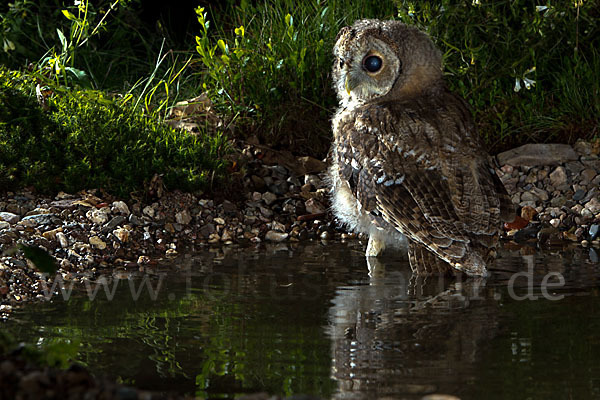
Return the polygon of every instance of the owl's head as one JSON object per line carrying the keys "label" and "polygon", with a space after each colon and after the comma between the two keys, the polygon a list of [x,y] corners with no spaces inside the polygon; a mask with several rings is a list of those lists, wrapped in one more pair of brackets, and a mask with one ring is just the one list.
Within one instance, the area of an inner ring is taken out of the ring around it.
{"label": "owl's head", "polygon": [[334,85],[339,99],[344,104],[354,101],[364,102],[371,100],[387,98],[393,99],[407,97],[421,92],[442,82],[442,69],[441,54],[427,35],[415,28],[396,21],[359,20],[349,27],[345,27],[340,30],[334,49],[334,62],[333,71]]}

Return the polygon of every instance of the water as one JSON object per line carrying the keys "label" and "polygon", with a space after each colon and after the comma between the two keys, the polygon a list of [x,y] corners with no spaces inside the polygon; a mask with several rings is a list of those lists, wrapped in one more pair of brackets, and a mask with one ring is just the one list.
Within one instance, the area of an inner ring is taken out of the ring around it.
{"label": "water", "polygon": [[183,393],[211,398],[231,398],[241,394],[262,391],[283,395],[302,393],[337,399],[419,399],[430,393],[447,393],[466,399],[600,399],[600,266],[595,253],[582,249],[539,251],[529,248],[502,250],[493,276],[486,280],[412,279],[407,261],[392,256],[370,265],[373,271],[370,275],[359,243],[268,247],[259,250],[232,248],[184,257],[170,266],[142,273],[117,271],[100,286],[76,287],[70,296],[55,295],[50,303],[28,306],[15,312],[3,327],[21,340],[41,344],[67,339],[81,342],[77,359],[96,374],[151,390]]}

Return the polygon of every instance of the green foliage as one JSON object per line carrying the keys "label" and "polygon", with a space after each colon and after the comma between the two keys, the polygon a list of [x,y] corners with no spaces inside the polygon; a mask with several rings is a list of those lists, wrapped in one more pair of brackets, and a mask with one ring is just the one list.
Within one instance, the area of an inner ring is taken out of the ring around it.
{"label": "green foliage", "polygon": [[358,18],[376,17],[391,18],[396,10],[391,2],[317,1],[292,2],[287,0],[275,2],[229,2],[224,11],[213,14],[215,28],[207,10],[199,7],[196,11],[201,28],[196,40],[196,50],[204,67],[203,74],[203,87],[217,106],[232,119],[236,120],[239,132],[258,134],[272,144],[290,146],[295,150],[323,154],[330,140],[329,118],[336,101],[329,75],[332,62],[331,50],[338,30]]}
{"label": "green foliage", "polygon": [[22,244],[18,246],[23,253],[26,258],[31,261],[40,272],[49,274],[53,274],[57,271],[58,267],[54,258],[45,250],[39,247],[35,246],[28,246]]}
{"label": "green foliage", "polygon": [[600,122],[600,55],[600,9],[596,1],[552,2],[536,6],[534,2],[526,0],[474,1],[438,0],[434,1],[398,1],[398,12],[400,19],[427,31],[443,51],[447,77],[453,89],[462,94],[472,104],[482,134],[491,146],[503,147],[529,141],[569,141],[579,137],[590,137],[597,133]]}
{"label": "green foliage", "polygon": [[154,174],[163,174],[166,187],[192,191],[208,188],[214,179],[222,178],[224,167],[222,157],[227,151],[225,138],[221,134],[193,136],[162,124],[155,115],[145,115],[131,106],[110,98],[100,92],[88,90],[65,90],[58,87],[47,88],[55,93],[46,99],[49,112],[44,112],[31,95],[35,82],[33,78],[0,68],[0,187],[7,189],[31,185],[41,191],[54,192],[61,190],[72,192],[85,188],[101,188],[121,196],[127,196],[133,191],[140,191]]}

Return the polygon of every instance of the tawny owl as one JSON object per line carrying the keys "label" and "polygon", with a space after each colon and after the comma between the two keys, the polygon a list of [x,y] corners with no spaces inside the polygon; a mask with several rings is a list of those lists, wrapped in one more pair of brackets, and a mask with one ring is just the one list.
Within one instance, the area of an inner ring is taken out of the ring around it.
{"label": "tawny owl", "polygon": [[409,260],[414,271],[424,273],[453,271],[451,267],[471,275],[486,275],[487,265],[493,256],[503,221],[513,221],[514,208],[481,143],[468,107],[463,99],[449,91],[442,77],[441,54],[426,34],[415,28],[396,21],[361,20],[340,31],[334,50],[333,78],[340,104],[333,121],[332,165],[330,171],[332,206],[335,216],[352,230],[369,234],[366,256],[378,256],[388,244],[408,245]]}

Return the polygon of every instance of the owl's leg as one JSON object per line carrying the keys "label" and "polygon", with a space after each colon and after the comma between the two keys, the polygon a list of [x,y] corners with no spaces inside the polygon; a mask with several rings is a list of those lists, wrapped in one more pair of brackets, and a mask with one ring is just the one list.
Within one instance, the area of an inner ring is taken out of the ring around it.
{"label": "owl's leg", "polygon": [[445,261],[440,258],[421,244],[413,241],[409,241],[408,248],[408,256],[410,265],[413,273],[420,275],[443,274],[452,273],[453,271],[452,267]]}
{"label": "owl's leg", "polygon": [[366,251],[366,257],[378,257],[385,249],[386,245],[384,237],[380,234],[379,234],[377,230],[373,230],[370,234],[368,243]]}

